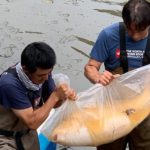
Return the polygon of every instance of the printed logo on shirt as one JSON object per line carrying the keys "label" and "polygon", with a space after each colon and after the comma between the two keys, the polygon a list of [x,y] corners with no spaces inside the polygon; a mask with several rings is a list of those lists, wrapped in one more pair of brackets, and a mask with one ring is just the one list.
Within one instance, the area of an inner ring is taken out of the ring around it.
{"label": "printed logo on shirt", "polygon": [[118,49],[120,48],[116,49],[116,53],[115,54],[116,58],[120,58],[120,49]]}
{"label": "printed logo on shirt", "polygon": [[143,58],[144,50],[127,50],[128,58]]}
{"label": "printed logo on shirt", "polygon": [[[126,50],[127,52],[128,58],[143,58],[144,50]],[[118,49],[120,48],[116,49],[116,53],[115,54],[116,58],[120,58],[120,49]]]}

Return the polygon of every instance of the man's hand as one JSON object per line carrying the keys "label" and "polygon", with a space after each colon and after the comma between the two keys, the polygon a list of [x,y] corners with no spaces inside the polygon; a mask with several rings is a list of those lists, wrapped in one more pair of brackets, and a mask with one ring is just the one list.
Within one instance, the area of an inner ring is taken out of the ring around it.
{"label": "man's hand", "polygon": [[112,73],[108,71],[105,71],[99,75],[99,79],[98,77],[95,82],[98,83],[100,83],[105,86],[109,84],[115,77]]}
{"label": "man's hand", "polygon": [[68,98],[69,100],[73,100],[73,101],[77,99],[77,95],[75,91],[73,90],[75,89],[69,89]]}
{"label": "man's hand", "polygon": [[64,84],[61,84],[57,87],[56,92],[57,95],[60,100],[67,100],[65,99],[75,100],[76,98],[76,92],[67,85],[68,84],[62,83]]}
{"label": "man's hand", "polygon": [[93,83],[95,84],[96,83],[101,83],[103,85],[107,85],[115,78],[112,73],[108,71],[103,71],[105,72],[101,73],[99,71],[103,63],[104,62],[100,62],[96,60],[92,59],[90,59],[88,63],[85,65],[84,72],[85,76]]}

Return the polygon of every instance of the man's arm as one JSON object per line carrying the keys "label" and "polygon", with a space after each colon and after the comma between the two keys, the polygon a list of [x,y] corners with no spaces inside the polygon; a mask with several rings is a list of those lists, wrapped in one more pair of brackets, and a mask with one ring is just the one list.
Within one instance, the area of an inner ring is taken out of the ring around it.
{"label": "man's arm", "polygon": [[112,73],[108,71],[105,71],[102,73],[99,72],[101,65],[102,67],[102,62],[99,62],[93,59],[90,59],[86,65],[85,64],[84,72],[85,76],[93,83],[100,83],[104,85],[106,85],[110,83],[112,79],[113,81],[114,77]]}
{"label": "man's arm", "polygon": [[48,100],[39,108],[34,110],[32,107],[25,109],[20,109],[22,110],[16,109],[12,109],[13,111],[30,129],[36,129],[45,121],[49,114],[49,113],[52,109],[57,103],[58,101],[63,99],[67,99],[68,97],[73,100],[76,98],[76,92],[75,94],[74,90],[70,89],[66,86],[62,85],[64,86],[61,86],[49,96]]}

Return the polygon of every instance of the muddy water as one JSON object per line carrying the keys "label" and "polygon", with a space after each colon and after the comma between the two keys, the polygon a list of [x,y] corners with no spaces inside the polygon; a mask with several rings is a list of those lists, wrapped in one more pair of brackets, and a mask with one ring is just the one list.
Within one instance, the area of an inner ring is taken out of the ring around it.
{"label": "muddy water", "polygon": [[101,0],[37,0],[1,0],[0,3],[0,69],[1,72],[10,65],[15,63],[20,60],[20,54],[22,50],[25,46],[31,42],[36,41],[45,41],[53,47],[56,52],[57,56],[57,64],[53,72],[61,72],[66,74],[70,77],[72,86],[78,91],[84,90],[91,86],[90,82],[84,77],[83,73],[83,69],[85,64],[88,60],[88,56],[93,44],[102,28],[115,22],[121,20],[120,13],[124,1],[116,0],[107,0],[109,1]]}

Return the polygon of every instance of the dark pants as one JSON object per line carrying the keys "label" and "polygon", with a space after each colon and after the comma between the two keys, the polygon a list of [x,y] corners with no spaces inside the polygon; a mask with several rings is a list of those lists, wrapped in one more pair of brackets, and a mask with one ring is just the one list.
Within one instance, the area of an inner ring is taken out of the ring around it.
{"label": "dark pants", "polygon": [[128,142],[129,148],[131,150],[150,150],[150,116],[147,118],[139,125],[130,133],[126,136],[115,141],[111,143],[103,145],[97,147],[97,150],[125,150]]}

